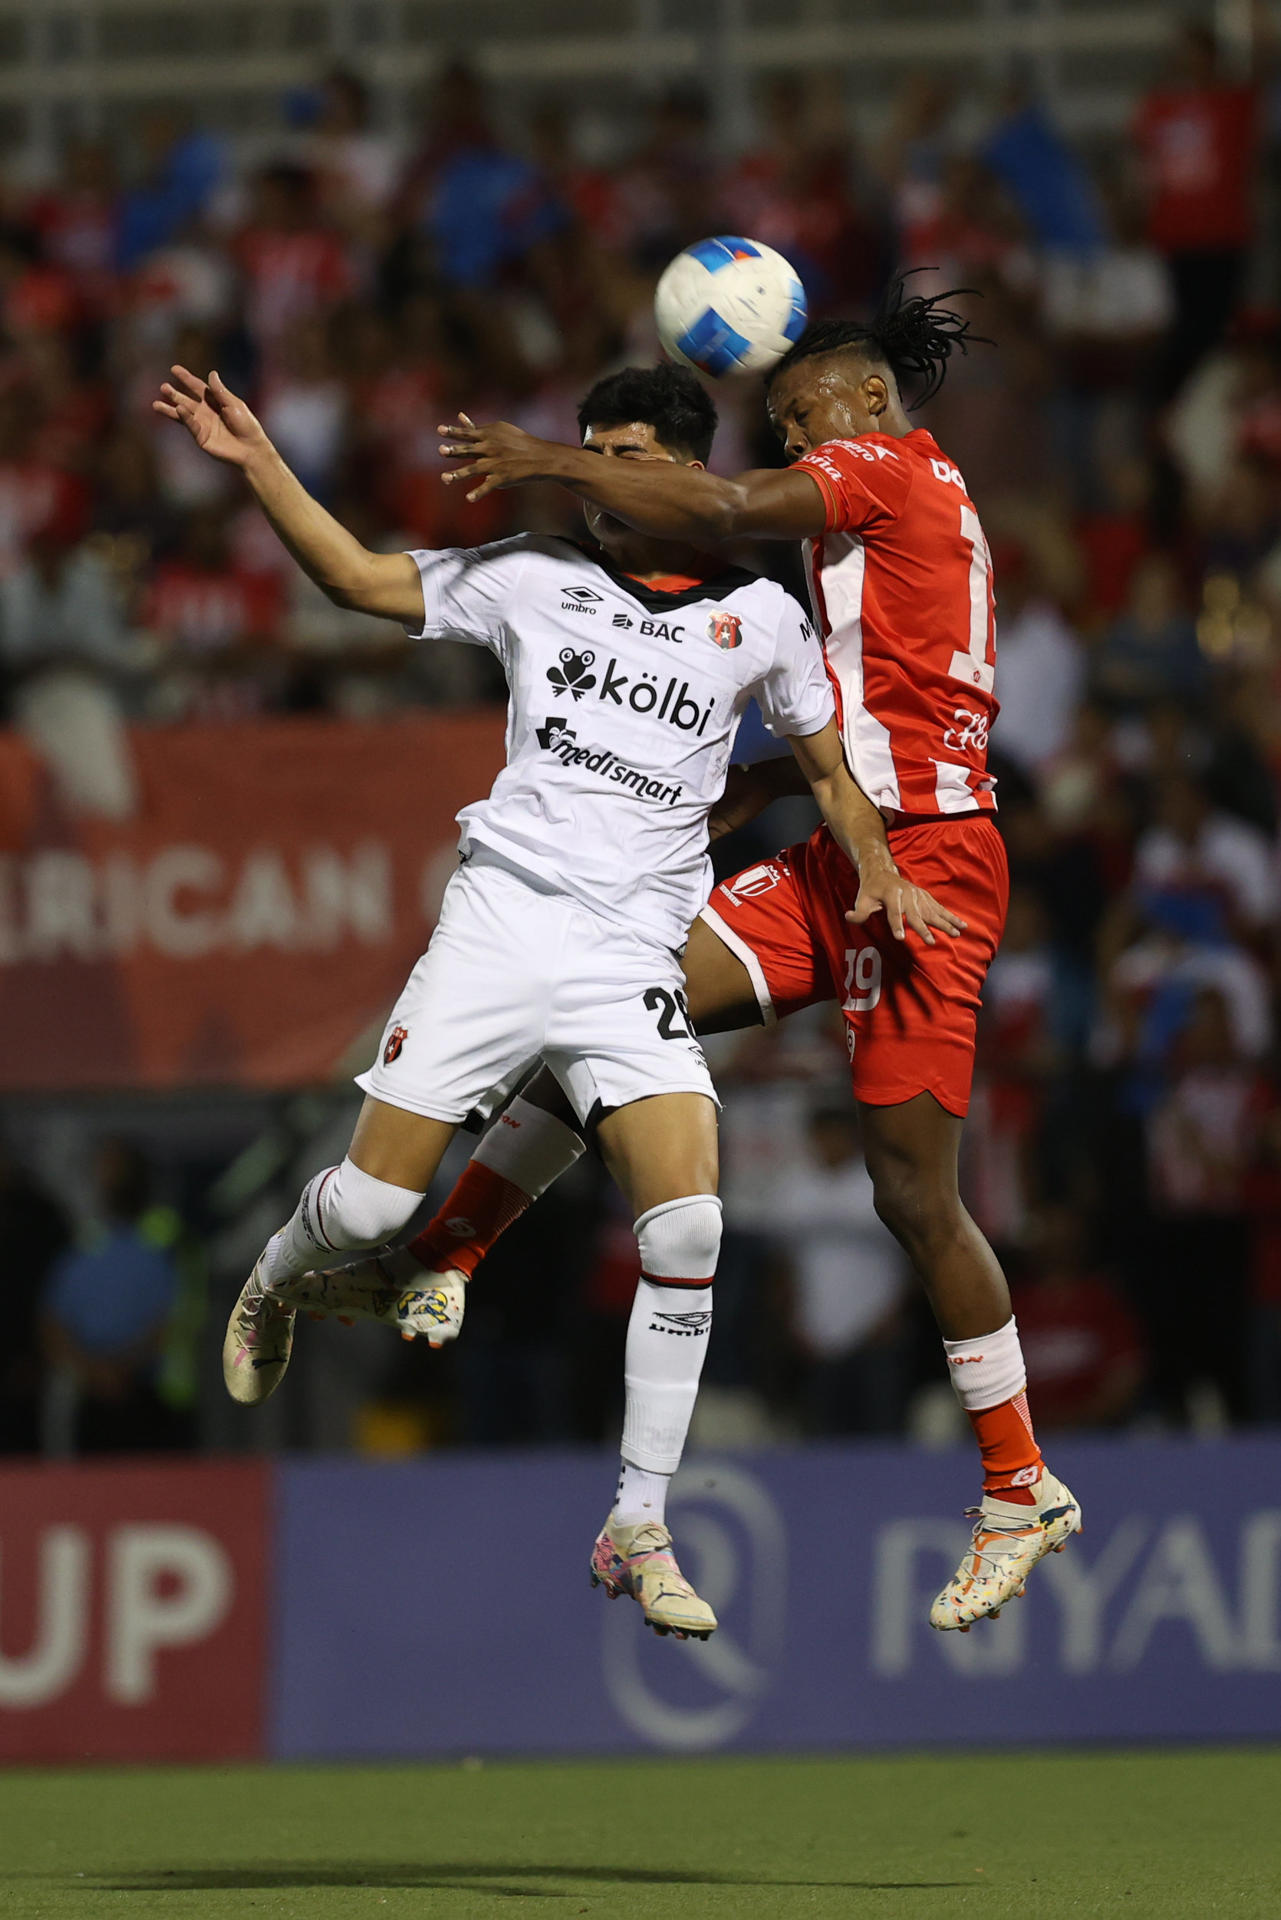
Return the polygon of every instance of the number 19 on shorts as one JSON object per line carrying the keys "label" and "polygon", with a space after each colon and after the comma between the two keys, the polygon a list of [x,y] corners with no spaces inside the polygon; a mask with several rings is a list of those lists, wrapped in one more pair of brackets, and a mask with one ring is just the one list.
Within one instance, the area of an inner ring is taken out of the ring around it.
{"label": "number 19 on shorts", "polygon": [[882,954],[876,945],[868,945],[860,948],[846,949],[843,1012],[867,1013],[879,1003],[882,987]]}

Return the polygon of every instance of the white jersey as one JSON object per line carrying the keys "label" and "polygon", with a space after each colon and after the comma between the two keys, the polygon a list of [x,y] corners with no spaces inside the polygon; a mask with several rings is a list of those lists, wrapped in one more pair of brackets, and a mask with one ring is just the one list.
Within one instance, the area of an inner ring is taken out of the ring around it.
{"label": "white jersey", "polygon": [[815,632],[797,603],[777,584],[734,569],[678,592],[654,590],[615,571],[563,538],[521,535],[477,549],[415,552],[424,595],[425,619],[412,638],[448,638],[489,646],[502,663],[508,680],[507,761],[488,798],[460,812],[463,855],[481,847],[537,886],[560,893],[668,948],[679,948],[711,888],[705,821],[723,787],[737,724],[753,696],[770,730],[778,735],[813,735],[834,715],[833,699]]}

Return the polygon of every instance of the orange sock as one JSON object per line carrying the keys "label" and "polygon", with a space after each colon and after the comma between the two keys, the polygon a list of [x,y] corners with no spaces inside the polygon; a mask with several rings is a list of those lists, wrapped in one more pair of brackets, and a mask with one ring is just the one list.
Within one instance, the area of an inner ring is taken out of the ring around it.
{"label": "orange sock", "polygon": [[424,1230],[406,1248],[425,1269],[438,1272],[455,1267],[469,1278],[496,1241],[532,1204],[530,1195],[480,1161],[470,1160],[445,1202]]}
{"label": "orange sock", "polygon": [[968,1409],[968,1416],[980,1448],[984,1472],[984,1492],[1015,1504],[1036,1504],[1032,1486],[1041,1473],[1042,1458],[1034,1436],[1025,1390],[1021,1390],[1016,1396],[998,1405],[980,1410]]}

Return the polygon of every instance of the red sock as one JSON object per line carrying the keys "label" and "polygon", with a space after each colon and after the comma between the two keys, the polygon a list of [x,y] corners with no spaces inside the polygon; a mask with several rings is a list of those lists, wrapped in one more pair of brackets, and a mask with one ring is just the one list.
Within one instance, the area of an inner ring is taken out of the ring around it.
{"label": "red sock", "polygon": [[1042,1458],[1034,1436],[1025,1389],[1016,1396],[996,1406],[980,1410],[968,1410],[968,1416],[980,1448],[984,1472],[984,1492],[1015,1504],[1036,1504],[1032,1485],[1041,1474]]}
{"label": "red sock", "polygon": [[531,1196],[484,1164],[470,1160],[439,1212],[406,1249],[429,1272],[457,1268],[469,1278],[503,1232],[531,1206]]}

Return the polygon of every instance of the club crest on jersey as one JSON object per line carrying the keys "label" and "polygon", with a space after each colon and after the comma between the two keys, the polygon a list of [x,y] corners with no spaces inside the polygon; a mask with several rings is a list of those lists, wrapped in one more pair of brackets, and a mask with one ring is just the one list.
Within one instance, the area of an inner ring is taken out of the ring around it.
{"label": "club crest on jersey", "polygon": [[560,651],[560,666],[548,669],[547,678],[558,692],[569,691],[576,702],[597,683],[595,677],[589,672],[595,657],[591,650],[579,654],[569,647]]}
{"label": "club crest on jersey", "polygon": [[708,636],[720,649],[729,650],[737,648],[741,643],[742,620],[740,616],[722,611],[714,611],[708,615],[707,630]]}
{"label": "club crest on jersey", "polygon": [[398,1024],[391,1031],[387,1038],[382,1055],[383,1064],[389,1066],[399,1057],[404,1043],[408,1036],[408,1029]]}

